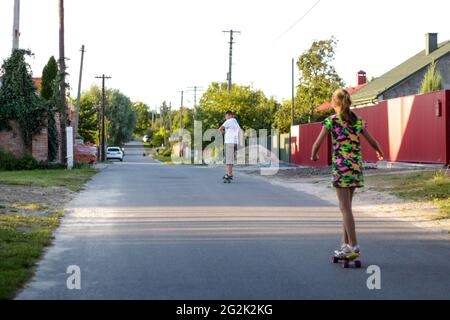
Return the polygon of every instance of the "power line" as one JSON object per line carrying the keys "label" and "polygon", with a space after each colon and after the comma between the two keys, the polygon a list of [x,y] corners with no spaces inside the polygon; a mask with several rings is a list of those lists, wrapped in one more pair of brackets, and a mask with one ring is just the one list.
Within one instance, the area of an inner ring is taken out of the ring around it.
{"label": "power line", "polygon": [[190,87],[185,91],[189,92],[193,92],[194,94],[194,111],[197,105],[197,94],[202,91],[203,91],[203,87],[199,86],[192,86],[194,87]]}
{"label": "power line", "polygon": [[285,31],[278,36],[274,41],[277,41],[290,31],[306,17],[320,2],[322,0],[318,0],[308,11],[297,20]]}

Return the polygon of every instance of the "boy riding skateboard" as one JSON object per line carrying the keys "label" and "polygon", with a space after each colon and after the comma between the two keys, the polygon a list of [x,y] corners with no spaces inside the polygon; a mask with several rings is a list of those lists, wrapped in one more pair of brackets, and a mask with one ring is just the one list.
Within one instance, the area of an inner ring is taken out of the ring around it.
{"label": "boy riding skateboard", "polygon": [[239,133],[241,128],[236,120],[232,111],[227,111],[225,114],[225,121],[219,129],[224,135],[225,153],[226,169],[226,173],[224,177],[223,176],[224,181],[229,183],[233,178],[233,166],[235,162],[235,155],[237,147],[239,140]]}

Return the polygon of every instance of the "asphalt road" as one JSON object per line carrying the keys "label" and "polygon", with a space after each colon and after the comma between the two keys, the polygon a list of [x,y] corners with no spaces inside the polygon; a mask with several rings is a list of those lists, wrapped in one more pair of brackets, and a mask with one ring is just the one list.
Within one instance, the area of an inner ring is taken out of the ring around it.
{"label": "asphalt road", "polygon": [[[426,232],[407,223],[357,214],[357,224],[363,252],[363,266],[376,265],[381,269],[381,290],[368,290],[366,283],[368,276],[365,269],[345,269],[330,263],[330,255],[338,244],[341,228],[338,208],[307,194],[273,186],[261,179],[239,175],[233,184],[222,184],[223,168],[163,165],[144,157],[139,142],[126,147],[126,156],[123,163],[115,163],[97,175],[69,206],[71,212],[64,218],[53,245],[39,264],[36,274],[25,290],[19,294],[18,299],[336,299],[363,299],[450,298],[450,244],[448,235]],[[67,269],[72,264],[81,269],[81,290],[69,290],[66,285]]]}

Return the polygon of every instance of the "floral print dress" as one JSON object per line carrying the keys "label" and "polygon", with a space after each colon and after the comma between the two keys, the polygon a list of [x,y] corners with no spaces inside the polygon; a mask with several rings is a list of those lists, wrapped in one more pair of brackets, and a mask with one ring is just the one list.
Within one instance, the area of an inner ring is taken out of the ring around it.
{"label": "floral print dress", "polygon": [[361,152],[360,135],[362,131],[367,129],[367,123],[363,120],[358,118],[354,124],[352,125],[343,120],[340,115],[334,115],[323,121],[324,127],[331,133],[333,150],[332,164],[333,186],[339,188],[357,188],[364,187],[364,177],[362,169],[362,159]]}

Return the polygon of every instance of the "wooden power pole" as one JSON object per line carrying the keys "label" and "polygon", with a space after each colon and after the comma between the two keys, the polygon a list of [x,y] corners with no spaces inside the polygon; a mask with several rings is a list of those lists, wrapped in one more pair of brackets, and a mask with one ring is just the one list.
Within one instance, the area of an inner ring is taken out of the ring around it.
{"label": "wooden power pole", "polygon": [[105,81],[106,79],[110,79],[112,78],[103,74],[102,76],[98,76],[95,78],[100,79],[102,79],[102,96],[101,117],[101,160],[103,163],[106,159],[105,155],[106,153],[106,144],[105,139],[106,141],[105,126],[105,112],[106,98]]}
{"label": "wooden power pole", "polygon": [[67,115],[66,85],[65,79],[66,75],[65,54],[64,22],[64,0],[59,0],[59,60],[60,76],[60,95],[61,105],[60,120],[61,142],[61,160],[63,164],[67,164],[67,141],[66,137]]}
{"label": "wooden power pole", "polygon": [[12,51],[19,49],[20,26],[20,0],[15,0],[14,3],[14,13],[13,32],[13,40]]}
{"label": "wooden power pole", "polygon": [[234,38],[234,34],[238,34],[242,33],[240,31],[230,30],[228,31],[223,31],[224,33],[228,33],[230,34],[229,49],[229,70],[227,75],[228,85],[228,91],[231,92],[232,84],[232,63]]}
{"label": "wooden power pole", "polygon": [[83,69],[85,47],[86,46],[82,45],[81,50],[81,58],[80,69],[78,86],[77,99],[77,104],[75,112],[75,116],[74,133],[74,141],[75,141],[78,135],[78,126],[79,118],[80,106],[81,92],[81,88]]}

